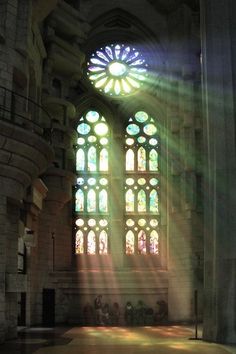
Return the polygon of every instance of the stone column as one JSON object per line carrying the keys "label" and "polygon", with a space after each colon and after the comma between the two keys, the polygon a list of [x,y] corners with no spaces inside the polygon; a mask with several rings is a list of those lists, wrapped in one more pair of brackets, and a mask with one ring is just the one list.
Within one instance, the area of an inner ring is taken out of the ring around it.
{"label": "stone column", "polygon": [[205,152],[205,187],[204,214],[205,236],[204,285],[205,299],[203,339],[207,340],[225,343],[235,343],[236,339],[236,256],[235,252],[236,246],[236,220],[234,214],[236,207],[235,131],[235,88],[236,80],[235,73],[236,49],[235,45],[236,31],[236,22],[235,18],[236,4],[234,0],[201,0],[201,29],[202,47],[203,81]]}
{"label": "stone column", "polygon": [[5,337],[5,277],[6,259],[6,255],[5,251],[6,247],[5,223],[6,217],[6,197],[5,197],[1,195],[0,198],[0,343],[4,341]]}

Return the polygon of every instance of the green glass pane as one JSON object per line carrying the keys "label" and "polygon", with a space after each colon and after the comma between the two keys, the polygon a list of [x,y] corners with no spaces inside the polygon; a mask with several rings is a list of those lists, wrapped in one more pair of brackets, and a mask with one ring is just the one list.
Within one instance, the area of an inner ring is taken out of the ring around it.
{"label": "green glass pane", "polygon": [[130,188],[126,193],[126,211],[129,212],[133,212],[134,210],[134,194],[132,190]]}
{"label": "green glass pane", "polygon": [[142,230],[141,230],[138,235],[138,254],[146,254],[147,249],[146,248],[146,235],[144,231]]}
{"label": "green glass pane", "polygon": [[99,196],[99,211],[102,212],[108,212],[108,203],[107,192],[105,190],[101,190],[103,191],[100,191]]}
{"label": "green glass pane", "polygon": [[135,114],[135,118],[138,122],[142,123],[148,120],[148,115],[147,113],[143,111],[140,111]]}
{"label": "green glass pane", "polygon": [[152,138],[149,140],[149,144],[153,146],[157,145],[158,141],[156,140],[158,139]]}
{"label": "green glass pane", "polygon": [[146,195],[144,191],[145,190],[140,190],[138,193],[138,212],[145,212],[146,210]]}
{"label": "green glass pane", "polygon": [[146,169],[146,152],[144,148],[142,147],[141,146],[138,150],[138,171],[145,171]]}
{"label": "green glass pane", "polygon": [[89,178],[88,180],[88,184],[91,186],[95,185],[96,183],[96,179],[94,178]]}
{"label": "green glass pane", "polygon": [[158,179],[154,178],[151,178],[150,180],[150,184],[153,186],[157,185],[158,183]]}
{"label": "green glass pane", "polygon": [[137,135],[139,133],[140,129],[138,125],[134,124],[129,124],[126,129],[127,133],[130,135]]}
{"label": "green glass pane", "polygon": [[77,141],[78,145],[84,145],[85,143],[85,139],[83,138],[78,138]]}
{"label": "green glass pane", "polygon": [[99,168],[100,171],[108,171],[108,153],[107,149],[103,148],[100,153]]}
{"label": "green glass pane", "polygon": [[85,155],[83,150],[82,149],[78,149],[77,153],[76,154],[76,170],[79,171],[84,171],[85,167]]}
{"label": "green glass pane", "polygon": [[129,230],[126,235],[126,253],[127,255],[132,254],[134,254],[134,236],[133,232]]}
{"label": "green glass pane", "polygon": [[102,230],[99,236],[99,254],[107,254],[108,252],[108,237],[106,231]]}
{"label": "green glass pane", "polygon": [[133,171],[134,169],[134,154],[133,150],[129,149],[126,153],[126,171]]}
{"label": "green glass pane", "polygon": [[84,252],[84,239],[83,232],[80,230],[78,230],[76,234],[75,241],[75,253],[78,254],[83,254]]}
{"label": "green glass pane", "polygon": [[138,184],[141,185],[145,185],[146,183],[146,182],[145,178],[139,178],[138,180]]}
{"label": "green glass pane", "polygon": [[129,145],[133,145],[134,143],[134,139],[132,138],[127,138],[126,140],[126,144]]}
{"label": "green glass pane", "polygon": [[126,180],[126,184],[130,186],[134,184],[134,179],[132,178],[127,178]]}
{"label": "green glass pane", "polygon": [[135,223],[133,219],[129,219],[126,221],[126,225],[130,227],[134,226]]}
{"label": "green glass pane", "polygon": [[96,194],[94,190],[90,190],[88,193],[87,198],[87,211],[90,212],[95,212],[96,210]]}
{"label": "green glass pane", "polygon": [[141,136],[139,137],[138,137],[137,141],[140,143],[145,143],[146,139],[145,137]]}
{"label": "green glass pane", "polygon": [[75,197],[75,211],[78,212],[84,211],[84,194],[82,190],[80,189],[76,192]]}
{"label": "green glass pane", "polygon": [[158,169],[158,154],[156,150],[152,149],[149,154],[149,170],[152,171],[157,171]]}
{"label": "green glass pane", "polygon": [[150,212],[154,212],[158,213],[159,209],[158,200],[158,194],[156,190],[152,190],[150,194]]}
{"label": "green glass pane", "polygon": [[144,126],[143,130],[145,134],[150,136],[155,134],[157,131],[157,129],[154,124],[148,124]]}
{"label": "green glass pane", "polygon": [[149,245],[150,249],[150,254],[153,254],[158,255],[159,253],[159,238],[158,233],[154,230],[153,230],[150,235]]}
{"label": "green glass pane", "polygon": [[85,135],[89,133],[91,128],[90,127],[87,123],[82,123],[78,125],[77,130],[79,134]]}
{"label": "green glass pane", "polygon": [[99,118],[99,113],[95,111],[90,111],[86,114],[86,118],[89,122],[93,123],[96,122]]}
{"label": "green glass pane", "polygon": [[97,170],[96,161],[96,148],[92,146],[88,151],[88,171],[95,171]]}
{"label": "green glass pane", "polygon": [[87,254],[95,254],[96,252],[96,240],[95,233],[92,231],[91,230],[88,234],[87,239]]}
{"label": "green glass pane", "polygon": [[108,132],[108,126],[104,123],[99,123],[95,125],[94,129],[97,135],[102,136],[102,135],[106,135]]}

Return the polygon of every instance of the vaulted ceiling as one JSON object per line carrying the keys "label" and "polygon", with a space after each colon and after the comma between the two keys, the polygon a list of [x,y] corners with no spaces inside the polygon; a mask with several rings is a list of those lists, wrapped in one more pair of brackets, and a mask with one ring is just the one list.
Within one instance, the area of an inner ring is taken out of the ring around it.
{"label": "vaulted ceiling", "polygon": [[194,11],[198,11],[200,5],[199,4],[200,1],[198,0],[147,0],[159,11],[157,12],[162,12],[163,14],[167,14],[177,9],[180,5],[184,4],[188,6]]}

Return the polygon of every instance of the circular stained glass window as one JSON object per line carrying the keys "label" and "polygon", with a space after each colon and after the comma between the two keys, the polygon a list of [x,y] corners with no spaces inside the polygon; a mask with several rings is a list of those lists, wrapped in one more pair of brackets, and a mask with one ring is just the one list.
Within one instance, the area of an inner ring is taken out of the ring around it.
{"label": "circular stained glass window", "polygon": [[134,139],[131,138],[127,138],[126,140],[126,144],[129,145],[133,145],[134,143]]}
{"label": "circular stained glass window", "polygon": [[89,178],[88,180],[88,184],[92,186],[96,184],[96,179],[94,178]]}
{"label": "circular stained glass window", "polygon": [[94,129],[97,135],[103,136],[101,135],[106,135],[108,131],[108,126],[104,123],[100,123],[96,124],[96,125]]}
{"label": "circular stained glass window", "polygon": [[126,180],[126,184],[129,185],[133,185],[134,183],[134,179],[132,178],[127,178]]}
{"label": "circular stained glass window", "polygon": [[136,112],[135,117],[135,118],[138,122],[142,123],[148,120],[148,115],[147,113],[143,111],[138,111],[140,112]]}
{"label": "circular stained glass window", "polygon": [[157,185],[158,183],[158,179],[154,178],[151,178],[150,180],[150,184],[153,186]]}
{"label": "circular stained glass window", "polygon": [[78,133],[84,135],[88,134],[91,128],[90,127],[87,123],[82,123],[78,125],[77,129]]}
{"label": "circular stained glass window", "polygon": [[77,142],[79,145],[84,145],[85,143],[85,139],[83,138],[79,138],[78,137]]}
{"label": "circular stained glass window", "polygon": [[157,130],[156,126],[153,124],[149,124],[145,125],[143,129],[145,134],[149,135],[150,136],[155,134]]}
{"label": "circular stained glass window", "polygon": [[108,139],[106,138],[101,138],[100,141],[101,145],[107,145],[108,143]]}
{"label": "circular stained glass window", "polygon": [[152,137],[149,141],[149,144],[153,146],[157,145],[157,141],[158,143],[157,139],[153,138]]}
{"label": "circular stained glass window", "polygon": [[158,226],[158,220],[154,219],[152,219],[150,220],[150,224],[153,228],[154,227]]}
{"label": "circular stained glass window", "polygon": [[96,220],[94,219],[89,219],[88,221],[88,225],[91,227],[95,226],[96,224]]}
{"label": "circular stained glass window", "polygon": [[134,124],[129,124],[126,129],[127,133],[130,135],[137,135],[139,133],[140,129],[138,125]]}
{"label": "circular stained glass window", "polygon": [[126,221],[126,225],[130,227],[132,227],[134,224],[134,220],[133,219],[129,219]]}
{"label": "circular stained glass window", "polygon": [[76,223],[77,227],[78,225],[79,227],[84,225],[84,220],[82,219],[77,219],[75,223]]}
{"label": "circular stained glass window", "polygon": [[137,139],[139,143],[145,143],[146,139],[145,137],[141,136],[139,137],[137,138],[139,139]]}
{"label": "circular stained glass window", "polygon": [[96,142],[97,138],[94,136],[89,136],[88,139],[88,141],[92,143],[95,142]]}
{"label": "circular stained glass window", "polygon": [[83,185],[84,183],[84,178],[80,177],[78,178],[77,179],[77,184],[79,185]]}
{"label": "circular stained glass window", "polygon": [[98,89],[106,94],[117,96],[131,94],[141,87],[147,76],[147,65],[141,53],[133,47],[122,44],[111,44],[99,49],[94,53],[92,55],[88,63],[88,76],[93,85]]}
{"label": "circular stained glass window", "polygon": [[95,111],[89,111],[86,115],[86,119],[90,122],[94,123],[95,122],[99,119],[99,113]]}
{"label": "circular stained glass window", "polygon": [[99,221],[99,225],[102,227],[108,226],[107,225],[108,223],[106,219],[102,219]]}
{"label": "circular stained glass window", "polygon": [[108,180],[106,178],[102,178],[99,180],[100,184],[104,186],[108,184]]}

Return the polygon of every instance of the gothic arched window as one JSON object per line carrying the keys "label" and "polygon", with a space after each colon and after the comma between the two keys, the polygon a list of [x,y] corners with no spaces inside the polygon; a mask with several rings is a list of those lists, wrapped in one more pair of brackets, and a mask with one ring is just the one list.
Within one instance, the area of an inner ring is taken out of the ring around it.
{"label": "gothic arched window", "polygon": [[109,128],[105,119],[98,111],[90,110],[85,113],[79,120],[77,128],[78,135],[76,157],[76,166],[77,180],[75,196],[75,212],[76,216],[75,223],[75,254],[86,254],[90,255],[97,254],[108,254],[109,222],[109,203],[108,199],[109,175]]}
{"label": "gothic arched window", "polygon": [[158,131],[153,118],[144,111],[137,111],[134,116],[130,118],[126,127],[125,146],[125,209],[126,221],[125,250],[127,255],[138,254],[147,255],[145,254],[159,255],[159,237],[158,233],[159,211],[159,144]]}

